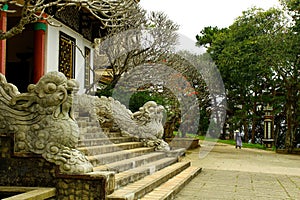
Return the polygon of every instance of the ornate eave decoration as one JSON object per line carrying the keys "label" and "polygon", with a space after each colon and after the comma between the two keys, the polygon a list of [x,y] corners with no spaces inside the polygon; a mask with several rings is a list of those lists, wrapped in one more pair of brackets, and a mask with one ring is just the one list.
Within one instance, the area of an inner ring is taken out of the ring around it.
{"label": "ornate eave decoration", "polygon": [[53,17],[60,20],[65,24],[81,34],[87,39],[92,40],[97,37],[103,36],[103,33],[99,34],[100,29],[104,30],[110,27],[130,27],[130,24],[135,23],[138,14],[141,14],[141,10],[136,1],[134,0],[100,0],[96,1],[86,0],[65,0],[67,1],[59,0],[22,0],[18,1],[10,0],[4,0],[0,2],[0,10],[9,13],[16,13],[20,18],[19,23],[14,27],[4,33],[0,33],[0,39],[8,39],[16,34],[21,33],[27,23],[28,24],[37,22],[41,20],[47,20]]}

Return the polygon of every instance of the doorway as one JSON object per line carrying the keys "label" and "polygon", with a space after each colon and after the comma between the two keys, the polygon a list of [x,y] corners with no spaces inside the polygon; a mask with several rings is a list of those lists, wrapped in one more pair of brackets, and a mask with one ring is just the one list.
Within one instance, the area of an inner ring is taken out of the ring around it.
{"label": "doorway", "polygon": [[[8,82],[13,84],[17,87],[20,92],[26,92],[29,84],[33,83],[33,76],[34,54],[34,38],[33,25],[27,25],[22,33],[11,38],[7,40],[6,59],[6,78]],[[17,24],[19,19],[18,17],[10,17],[7,21],[7,25],[8,29],[9,29]]]}

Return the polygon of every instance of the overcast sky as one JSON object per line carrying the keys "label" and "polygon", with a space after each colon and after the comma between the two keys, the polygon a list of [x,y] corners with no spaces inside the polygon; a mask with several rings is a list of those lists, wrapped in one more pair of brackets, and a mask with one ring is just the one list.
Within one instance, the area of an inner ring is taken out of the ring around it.
{"label": "overcast sky", "polygon": [[184,43],[190,42],[194,44],[195,40],[195,36],[206,26],[218,26],[219,28],[226,27],[232,24],[236,17],[241,16],[242,12],[254,6],[266,9],[279,6],[278,0],[184,0],[141,0],[140,5],[145,9],[149,11],[162,11],[168,15],[170,19],[176,23],[180,26],[179,33],[186,39],[183,39]]}

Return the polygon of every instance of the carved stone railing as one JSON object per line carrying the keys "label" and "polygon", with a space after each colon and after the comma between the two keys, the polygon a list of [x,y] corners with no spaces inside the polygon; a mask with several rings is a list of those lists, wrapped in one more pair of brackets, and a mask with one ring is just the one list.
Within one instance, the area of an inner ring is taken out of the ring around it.
{"label": "carved stone railing", "polygon": [[[138,112],[133,113],[118,101],[112,98],[91,96],[85,94],[78,96],[76,103],[76,107],[81,109],[88,110],[90,115],[94,120],[98,120],[101,126],[102,127],[108,125],[112,126],[115,124],[121,131],[122,135],[128,135],[134,137],[138,140],[144,142],[144,145],[150,147],[155,147],[155,150],[160,151],[169,151],[170,149],[169,145],[162,139],[164,131],[162,122],[164,109],[162,105],[157,105],[154,101],[150,101],[146,103],[140,108]],[[111,127],[105,127],[108,128],[113,128]]]}
{"label": "carved stone railing", "polygon": [[[37,84],[32,84],[28,86],[28,92],[21,94],[15,86],[7,82],[5,76],[0,73],[0,134],[14,135],[14,154],[21,154],[32,153],[39,154],[48,161],[57,164],[62,173],[75,174],[91,172],[93,167],[84,154],[76,149],[79,138],[79,128],[77,123],[74,118],[74,108],[79,108],[84,109],[101,124],[108,122],[117,124],[123,134],[128,134],[144,142],[145,146],[155,147],[156,150],[162,150],[166,151],[170,150],[169,146],[166,142],[162,140],[163,132],[162,117],[163,119],[163,107],[158,105],[152,101],[148,102],[137,112],[133,113],[117,101],[112,98],[90,96],[86,95],[76,95],[79,85],[75,80],[68,80],[61,72],[49,72],[41,78]],[[76,96],[76,100],[74,104],[74,96]]]}
{"label": "carved stone railing", "polygon": [[24,93],[19,93],[17,88],[13,85],[8,83],[3,75],[0,73],[0,133],[10,134],[14,134],[14,153],[19,154],[31,152],[39,154],[48,161],[54,163],[59,166],[60,171],[64,173],[83,173],[92,171],[92,166],[83,153],[75,149],[78,143],[79,133],[78,125],[74,119],[72,105],[74,93],[78,92],[78,83],[73,80],[68,80],[61,72],[49,72],[39,80],[38,84],[32,84],[28,86],[28,92]]}

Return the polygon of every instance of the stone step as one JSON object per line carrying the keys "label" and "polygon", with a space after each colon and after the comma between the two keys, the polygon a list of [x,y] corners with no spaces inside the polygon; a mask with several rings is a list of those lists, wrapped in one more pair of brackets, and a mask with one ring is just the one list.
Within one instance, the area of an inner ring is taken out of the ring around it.
{"label": "stone step", "polygon": [[78,146],[78,147],[91,146],[97,146],[111,144],[117,144],[127,142],[134,142],[135,140],[134,138],[130,137],[113,137],[109,138],[104,138],[88,139],[84,139],[79,141]]}
{"label": "stone step", "polygon": [[128,142],[124,143],[116,144],[112,144],[97,146],[92,146],[82,147],[76,148],[79,150],[85,154],[85,155],[90,156],[101,154],[105,154],[115,152],[132,149],[133,149],[145,146],[144,145],[142,142]]}
{"label": "stone step", "polygon": [[178,162],[176,163],[152,174],[147,176],[140,180],[114,191],[112,194],[108,195],[106,199],[109,200],[129,200],[138,199],[142,197],[146,194],[150,192],[157,187],[171,178],[175,176],[190,166],[190,162]]}
{"label": "stone step", "polygon": [[87,157],[94,167],[101,165],[102,165],[119,161],[132,158],[135,157],[140,156],[147,153],[154,152],[154,148],[152,147],[140,147],[142,148],[137,148],[133,149],[120,151],[104,154],[89,156],[87,156]]}
{"label": "stone step", "polygon": [[83,139],[90,139],[107,138],[118,137],[122,137],[121,133],[119,132],[109,132],[99,131],[100,130],[93,132],[87,132],[85,133],[81,132],[80,138]]}
{"label": "stone step", "polygon": [[175,195],[187,184],[196,176],[201,172],[202,168],[189,166],[191,167],[186,169],[179,174],[169,180],[153,190],[153,191],[147,194],[143,197],[142,196],[141,200],[169,200],[174,199]]}
{"label": "stone step", "polygon": [[48,199],[56,199],[54,198],[56,195],[56,188],[51,188],[35,187],[31,187],[11,186],[0,186],[0,194],[3,193],[7,192],[10,193],[16,193],[18,194],[2,199],[9,200],[27,200],[32,199],[30,200],[37,199],[41,199],[39,200]]}
{"label": "stone step", "polygon": [[78,125],[80,128],[89,127],[100,127],[99,122],[97,121],[81,120],[79,120],[77,119],[76,121]]}
{"label": "stone step", "polygon": [[80,113],[76,119],[77,122],[89,122],[91,118],[92,117],[87,116],[83,117],[85,116],[80,116]]}
{"label": "stone step", "polygon": [[114,171],[118,173],[121,172],[134,168],[141,166],[160,159],[164,158],[167,155],[163,152],[152,152],[154,153],[150,153],[132,158],[115,162],[114,163],[110,163],[103,165],[98,166],[93,168],[93,171]]}
{"label": "stone step", "polygon": [[88,133],[93,134],[95,134],[99,132],[101,132],[105,133],[104,129],[103,131],[102,128],[99,126],[79,126],[80,132],[80,133],[85,135],[86,134],[90,134]]}
{"label": "stone step", "polygon": [[158,160],[141,166],[122,172],[115,175],[115,189],[117,189],[124,186],[139,180],[143,178],[148,175],[152,174],[164,168],[177,162],[178,160],[177,158],[173,157],[165,158]]}
{"label": "stone step", "polygon": [[112,137],[123,137],[121,133],[119,132],[113,132],[109,131],[111,132],[106,132],[104,133],[108,136],[107,137],[111,138]]}

